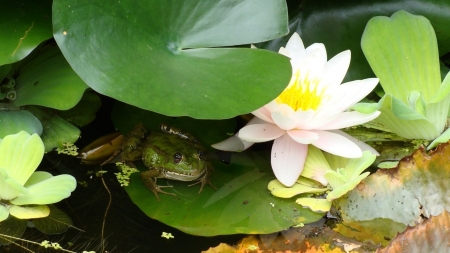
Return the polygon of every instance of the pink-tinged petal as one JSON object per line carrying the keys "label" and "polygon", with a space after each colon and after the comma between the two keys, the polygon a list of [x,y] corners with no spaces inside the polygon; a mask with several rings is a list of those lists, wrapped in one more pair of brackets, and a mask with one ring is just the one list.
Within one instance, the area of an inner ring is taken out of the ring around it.
{"label": "pink-tinged petal", "polygon": [[369,151],[374,155],[379,156],[380,154],[373,148],[367,144],[348,134],[340,130],[331,130],[327,132],[330,132],[335,133],[341,135],[355,143],[355,144],[359,146],[363,153],[365,151]]}
{"label": "pink-tinged petal", "polygon": [[319,134],[315,132],[302,130],[296,129],[292,130],[287,131],[288,135],[294,140],[302,144],[308,144],[312,143],[320,138]]}
{"label": "pink-tinged petal", "polygon": [[283,135],[283,136],[275,140],[272,147],[271,156],[271,162],[272,168],[278,180],[283,184],[288,187],[292,186],[296,181],[300,175],[303,169],[304,164],[307,156],[308,146],[299,143],[290,138],[289,135]]}
{"label": "pink-tinged petal", "polygon": [[285,49],[287,51],[288,55],[285,56],[287,56],[291,58],[291,59],[299,57],[303,57],[305,53],[305,48],[303,43],[299,35],[295,32],[290,38],[287,43]]}
{"label": "pink-tinged petal", "polygon": [[253,142],[248,142],[241,139],[236,135],[233,136],[225,140],[218,143],[213,144],[210,146],[218,150],[226,151],[239,152],[244,150],[248,148],[254,144]]}
{"label": "pink-tinged petal", "polygon": [[332,131],[325,131],[317,130],[313,132],[319,133],[320,138],[316,141],[311,144],[322,150],[335,155],[340,156],[347,158],[358,158],[362,156],[362,152],[358,145],[352,141],[340,134],[331,132]]}
{"label": "pink-tinged petal", "polygon": [[304,129],[304,126],[308,124],[308,122],[312,119],[315,114],[315,111],[311,109],[304,111],[300,110],[293,113],[289,115],[289,116],[297,122],[296,128],[300,129]]}
{"label": "pink-tinged petal", "polygon": [[279,108],[280,104],[274,100],[273,100],[264,106],[269,112],[268,116],[269,115],[270,117],[270,113],[274,111],[279,111]]}
{"label": "pink-tinged petal", "polygon": [[341,84],[347,72],[348,68],[350,64],[351,54],[349,49],[338,54],[331,59],[325,64],[324,73],[323,77],[318,86],[324,86],[333,87],[337,86]]}
{"label": "pink-tinged petal", "polygon": [[345,111],[365,97],[375,88],[379,81],[379,78],[369,78],[362,80],[358,80],[341,84],[337,90],[335,91],[335,95],[330,103],[336,104],[337,108],[341,111]]}
{"label": "pink-tinged petal", "polygon": [[284,130],[288,130],[292,129],[297,125],[296,121],[280,112],[272,112],[271,116],[275,124],[280,128]]}
{"label": "pink-tinged petal", "polygon": [[346,112],[340,113],[338,117],[336,119],[321,127],[315,128],[318,130],[333,130],[345,128],[365,123],[374,119],[380,115],[380,111],[377,111],[373,113],[369,114],[364,114],[356,111],[352,111],[350,112]]}
{"label": "pink-tinged petal", "polygon": [[317,129],[323,126],[336,119],[339,115],[337,112],[336,114],[326,115],[320,115],[318,114],[314,115],[314,117],[302,127],[302,129],[307,130],[312,130]]}
{"label": "pink-tinged petal", "polygon": [[[250,142],[240,139],[238,133],[237,134],[221,142],[213,144],[211,146],[216,149],[224,151],[230,151],[239,152],[245,150],[250,147],[254,144],[254,142]],[[246,125],[259,124],[265,123],[265,121],[257,117],[253,117]]]}
{"label": "pink-tinged petal", "polygon": [[248,125],[244,127],[240,130],[238,134],[239,138],[249,142],[263,142],[272,140],[278,138],[286,133],[286,131],[279,128],[277,125],[273,124],[254,124],[252,125]]}
{"label": "pink-tinged petal", "polygon": [[267,106],[264,106],[252,112],[252,114],[261,119],[265,121],[265,122],[274,123],[272,119],[271,118],[271,114],[267,108],[265,107]]}

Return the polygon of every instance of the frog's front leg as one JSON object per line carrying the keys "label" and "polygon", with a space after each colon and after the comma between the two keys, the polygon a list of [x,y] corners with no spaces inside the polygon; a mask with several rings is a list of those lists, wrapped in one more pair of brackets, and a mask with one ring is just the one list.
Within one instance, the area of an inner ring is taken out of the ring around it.
{"label": "frog's front leg", "polygon": [[190,186],[198,184],[202,184],[198,193],[202,193],[201,192],[206,184],[210,185],[213,189],[218,189],[211,183],[210,178],[214,170],[214,169],[211,163],[209,162],[206,163],[206,167],[205,174],[195,183],[188,186]]}
{"label": "frog's front leg", "polygon": [[157,192],[161,193],[176,196],[174,193],[169,193],[162,190],[160,189],[162,188],[173,187],[171,186],[161,186],[157,185],[157,176],[158,176],[160,172],[156,169],[150,169],[150,170],[139,173],[146,187],[155,194],[156,198],[160,201],[160,199]]}

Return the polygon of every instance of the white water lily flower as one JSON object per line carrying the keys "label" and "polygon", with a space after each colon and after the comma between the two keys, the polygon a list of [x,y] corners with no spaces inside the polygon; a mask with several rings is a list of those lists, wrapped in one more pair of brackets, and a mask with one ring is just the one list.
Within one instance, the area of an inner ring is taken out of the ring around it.
{"label": "white water lily flower", "polygon": [[377,111],[367,114],[354,111],[346,111],[352,106],[358,102],[372,91],[378,82],[377,78],[364,79],[341,84],[349,67],[351,55],[349,50],[340,53],[328,61],[324,45],[320,43],[313,44],[305,49],[303,43],[298,34],[294,33],[288,42],[285,48],[280,48],[279,53],[291,58],[291,62],[293,75],[287,88],[273,101],[252,113],[265,122],[245,126],[238,132],[238,137],[247,142],[262,142],[275,140],[272,149],[271,162],[273,170],[278,180],[286,186],[291,186],[295,183],[302,171],[307,154],[309,143],[332,154],[349,158],[357,158],[362,156],[362,151],[367,150],[377,153],[367,145],[348,136],[339,129],[365,123],[377,117],[381,113]]}
{"label": "white water lily flower", "polygon": [[69,175],[62,175],[54,176],[47,172],[40,171],[35,172],[43,157],[44,153],[44,145],[40,137],[36,134],[31,135],[24,131],[22,131],[17,134],[5,136],[4,140],[0,139],[0,222],[6,219],[10,214],[20,219],[28,219],[46,217],[49,213],[49,208],[45,205],[58,202],[70,196],[71,192],[75,190],[76,186],[76,182],[75,178]]}

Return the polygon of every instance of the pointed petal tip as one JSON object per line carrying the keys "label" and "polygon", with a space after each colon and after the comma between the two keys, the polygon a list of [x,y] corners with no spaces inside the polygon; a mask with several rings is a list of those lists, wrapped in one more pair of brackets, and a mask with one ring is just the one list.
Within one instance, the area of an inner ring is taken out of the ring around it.
{"label": "pointed petal tip", "polygon": [[237,136],[235,135],[225,140],[211,145],[211,147],[215,148],[215,149],[224,151],[237,152],[242,151],[250,147],[254,143],[244,141]]}

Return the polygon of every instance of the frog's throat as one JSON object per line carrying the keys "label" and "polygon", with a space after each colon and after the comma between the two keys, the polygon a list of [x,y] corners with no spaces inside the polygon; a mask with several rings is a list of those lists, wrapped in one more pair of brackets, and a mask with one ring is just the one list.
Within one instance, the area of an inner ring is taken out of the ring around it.
{"label": "frog's throat", "polygon": [[157,176],[160,178],[164,178],[173,180],[184,181],[191,181],[195,180],[199,178],[204,174],[206,170],[200,171],[202,172],[198,174],[190,173],[185,173],[187,174],[174,172],[172,171],[163,170],[160,172],[160,176]]}

